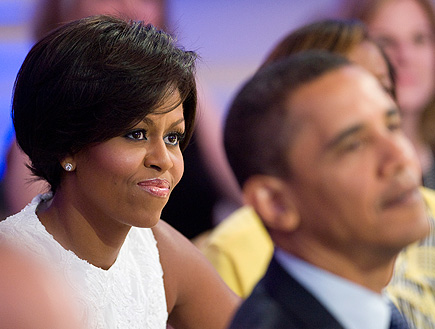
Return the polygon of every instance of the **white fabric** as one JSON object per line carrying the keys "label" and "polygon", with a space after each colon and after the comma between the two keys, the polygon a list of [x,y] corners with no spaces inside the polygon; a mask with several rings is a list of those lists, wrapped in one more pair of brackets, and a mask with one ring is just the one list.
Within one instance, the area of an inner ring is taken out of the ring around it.
{"label": "white fabric", "polygon": [[131,329],[139,328],[160,329],[166,329],[167,313],[163,279],[163,271],[161,266],[156,242],[151,229],[132,227],[121,249],[116,261],[108,271],[94,266],[76,256],[73,252],[65,250],[45,229],[36,215],[36,208],[42,198],[50,198],[49,194],[37,197],[19,213],[8,218],[0,223],[0,241],[5,239],[26,249],[38,257],[49,261],[53,268],[63,276],[76,294],[74,299],[77,303],[86,328],[99,329],[110,329],[114,328]]}
{"label": "white fabric", "polygon": [[293,256],[277,248],[275,256],[277,260],[284,268],[291,275],[315,297],[319,300],[326,309],[347,329],[388,329],[390,321],[390,309],[384,297],[363,287],[331,273],[316,267]]}

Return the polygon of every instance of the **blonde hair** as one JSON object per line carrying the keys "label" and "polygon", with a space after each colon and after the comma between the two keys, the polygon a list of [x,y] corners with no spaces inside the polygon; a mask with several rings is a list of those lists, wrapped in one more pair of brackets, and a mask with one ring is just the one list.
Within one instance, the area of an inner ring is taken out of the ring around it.
{"label": "blonde hair", "polygon": [[315,49],[324,50],[342,55],[346,55],[355,46],[368,39],[368,34],[364,24],[356,20],[349,20],[327,19],[306,25],[290,33],[275,46],[262,65],[262,67],[280,59],[301,51]]}

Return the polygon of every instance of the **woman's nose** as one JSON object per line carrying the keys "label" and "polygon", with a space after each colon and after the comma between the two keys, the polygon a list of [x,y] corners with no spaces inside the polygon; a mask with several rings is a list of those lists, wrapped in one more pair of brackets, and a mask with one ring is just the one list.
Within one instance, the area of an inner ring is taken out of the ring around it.
{"label": "woman's nose", "polygon": [[146,153],[144,161],[144,165],[149,168],[153,168],[159,171],[166,171],[170,169],[173,165],[169,150],[163,140],[161,141],[157,141],[149,143],[148,146],[149,146]]}

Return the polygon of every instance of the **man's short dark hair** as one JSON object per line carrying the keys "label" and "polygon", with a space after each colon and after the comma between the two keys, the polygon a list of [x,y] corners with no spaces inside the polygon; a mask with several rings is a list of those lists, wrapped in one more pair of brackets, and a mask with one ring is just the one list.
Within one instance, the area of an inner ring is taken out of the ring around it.
{"label": "man's short dark hair", "polygon": [[224,135],[224,144],[228,159],[239,183],[242,187],[249,177],[262,174],[283,177],[289,174],[289,168],[285,153],[289,150],[291,132],[296,128],[289,118],[290,113],[289,102],[291,96],[299,87],[316,79],[328,72],[352,64],[342,56],[319,50],[314,51],[310,50],[293,55],[262,68],[243,86],[236,96],[231,105],[226,119]]}

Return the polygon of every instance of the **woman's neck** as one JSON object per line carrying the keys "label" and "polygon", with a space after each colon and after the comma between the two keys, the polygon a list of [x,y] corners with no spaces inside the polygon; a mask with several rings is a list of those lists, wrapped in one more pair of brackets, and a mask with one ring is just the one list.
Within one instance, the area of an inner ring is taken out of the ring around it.
{"label": "woman's neck", "polygon": [[59,190],[52,199],[42,203],[38,206],[37,215],[46,229],[64,249],[72,251],[80,258],[95,266],[106,270],[110,268],[114,263],[129,231],[130,227],[120,225],[111,221],[105,221],[100,218],[94,218],[83,213],[79,204],[75,203],[73,198],[68,198]]}
{"label": "woman's neck", "polygon": [[432,167],[433,163],[433,159],[432,152],[429,145],[423,141],[420,131],[419,124],[420,124],[418,115],[414,113],[403,113],[402,124],[403,130],[405,134],[411,141],[416,151],[423,173],[428,171]]}

